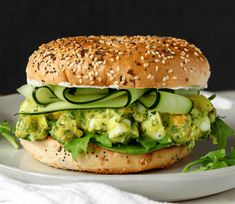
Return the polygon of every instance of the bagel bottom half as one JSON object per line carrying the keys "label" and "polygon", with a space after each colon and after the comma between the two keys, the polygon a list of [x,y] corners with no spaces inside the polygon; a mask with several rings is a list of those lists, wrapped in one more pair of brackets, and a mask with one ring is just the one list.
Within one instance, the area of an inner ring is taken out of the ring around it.
{"label": "bagel bottom half", "polygon": [[154,151],[150,153],[144,154],[124,154],[116,152],[111,151],[100,147],[94,144],[89,144],[88,150],[87,154],[80,154],[75,162],[72,158],[71,154],[64,149],[62,145],[52,138],[48,137],[47,139],[41,141],[37,141],[33,142],[21,139],[19,140],[27,152],[34,158],[42,162],[43,163],[56,168],[72,170],[79,171],[85,171],[106,174],[119,174],[139,172],[142,171],[159,168],[165,168],[173,164],[183,158],[187,156],[190,152],[186,146],[182,146],[178,147],[176,146]]}

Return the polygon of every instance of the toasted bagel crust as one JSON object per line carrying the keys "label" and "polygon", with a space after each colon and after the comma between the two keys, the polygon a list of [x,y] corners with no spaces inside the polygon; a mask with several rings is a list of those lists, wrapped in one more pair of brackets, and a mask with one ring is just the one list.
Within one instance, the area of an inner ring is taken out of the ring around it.
{"label": "toasted bagel crust", "polygon": [[42,45],[30,56],[27,68],[27,75],[28,83],[37,82],[48,84],[57,84],[65,86],[90,86],[103,87],[126,88],[167,88],[194,87],[203,88],[207,86],[207,81],[210,74],[210,68],[207,60],[200,50],[193,45],[184,40],[170,37],[146,36],[78,36],[73,37],[58,39]]}
{"label": "toasted bagel crust", "polygon": [[56,168],[73,170],[78,171],[85,171],[106,174],[116,174],[131,173],[143,171],[152,169],[168,167],[189,154],[189,150],[186,146],[165,148],[160,150],[154,151],[150,153],[144,154],[124,154],[111,151],[105,149],[93,144],[89,144],[88,150],[87,154],[83,154],[79,155],[76,161],[73,160],[70,153],[64,150],[63,146],[56,141],[48,137],[46,140],[40,141],[31,142],[26,140],[20,139],[21,143],[25,149],[31,156],[45,164]]}

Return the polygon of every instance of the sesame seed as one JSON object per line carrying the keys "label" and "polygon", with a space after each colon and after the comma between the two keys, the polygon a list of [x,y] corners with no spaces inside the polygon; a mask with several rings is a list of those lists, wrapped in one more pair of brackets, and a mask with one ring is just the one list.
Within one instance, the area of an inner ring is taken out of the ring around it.
{"label": "sesame seed", "polygon": [[155,68],[156,73],[159,69],[159,67],[157,65]]}
{"label": "sesame seed", "polygon": [[150,65],[148,63],[143,63],[145,64],[142,66],[147,67]]}
{"label": "sesame seed", "polygon": [[140,56],[142,57],[139,59],[144,60],[144,56]]}
{"label": "sesame seed", "polygon": [[173,71],[173,69],[169,69],[168,72],[168,73],[172,73]]}
{"label": "sesame seed", "polygon": [[163,81],[162,86],[166,86],[166,83],[164,82]]}
{"label": "sesame seed", "polygon": [[147,79],[151,79],[152,77],[151,73],[150,75],[149,73],[147,76]]}
{"label": "sesame seed", "polygon": [[108,72],[107,75],[108,77],[112,77],[112,74]]}
{"label": "sesame seed", "polygon": [[157,63],[161,61],[159,59],[155,59],[156,64]]}
{"label": "sesame seed", "polygon": [[172,78],[173,80],[177,80],[179,78],[177,76],[173,76]]}
{"label": "sesame seed", "polygon": [[118,65],[116,68],[117,72],[121,71],[120,70],[120,67]]}
{"label": "sesame seed", "polygon": [[94,79],[93,75],[92,77],[91,75],[89,78],[90,81],[93,81]]}
{"label": "sesame seed", "polygon": [[135,80],[139,79],[139,76],[136,76],[132,78]]}
{"label": "sesame seed", "polygon": [[184,66],[183,61],[182,63],[181,61],[180,65],[183,69]]}
{"label": "sesame seed", "polygon": [[88,72],[88,76],[91,77],[93,74],[93,72]]}
{"label": "sesame seed", "polygon": [[114,62],[114,58],[109,59],[112,61],[110,62]]}
{"label": "sesame seed", "polygon": [[196,52],[194,52],[195,57],[196,56],[198,56],[200,55]]}
{"label": "sesame seed", "polygon": [[114,81],[114,85],[118,85],[118,81]]}
{"label": "sesame seed", "polygon": [[162,80],[162,81],[166,82],[164,81],[167,81],[167,77],[165,75]]}

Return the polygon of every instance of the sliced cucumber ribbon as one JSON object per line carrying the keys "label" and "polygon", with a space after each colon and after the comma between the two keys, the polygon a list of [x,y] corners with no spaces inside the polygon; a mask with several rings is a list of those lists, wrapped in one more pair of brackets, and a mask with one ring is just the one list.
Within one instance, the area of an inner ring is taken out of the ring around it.
{"label": "sliced cucumber ribbon", "polygon": [[186,114],[190,112],[192,110],[193,106],[192,100],[184,96],[176,94],[160,91],[160,97],[159,101],[157,105],[154,109],[160,112],[164,112],[174,114]]}
{"label": "sliced cucumber ribbon", "polygon": [[145,108],[149,109],[152,109],[156,107],[159,101],[160,97],[160,96],[159,92],[155,89],[155,90],[150,91],[141,97],[140,96],[139,101]]}
{"label": "sliced cucumber ribbon", "polygon": [[102,108],[118,108],[125,107],[137,101],[142,104],[145,108],[154,110],[165,113],[178,114],[186,114],[190,112],[193,106],[191,99],[183,95],[187,95],[187,92],[181,91],[182,95],[179,95],[168,91],[163,91],[155,89],[133,89],[135,88],[118,90],[110,89],[82,88],[71,88],[59,86],[50,86],[34,87],[30,85],[24,85],[18,89],[19,93],[27,98],[33,99],[39,105],[37,110],[33,113],[30,112],[25,114],[36,114],[56,111],[72,109],[79,109]]}
{"label": "sliced cucumber ribbon", "polygon": [[50,87],[46,86],[42,86],[44,87],[35,87],[32,92],[32,96],[36,103],[40,105],[45,105],[59,101],[59,100],[55,94],[53,92]]}
{"label": "sliced cucumber ribbon", "polygon": [[165,113],[178,114],[186,114],[190,112],[193,106],[192,101],[188,98],[184,96],[168,92],[162,91],[158,91],[154,90],[149,93],[143,96],[139,99],[139,102],[146,108],[155,110],[161,112]]}
{"label": "sliced cucumber ribbon", "polygon": [[19,93],[27,98],[33,98],[36,103],[40,105],[46,105],[50,107],[54,110],[54,106],[58,105],[62,108],[75,109],[98,108],[118,108],[127,106],[132,103],[133,103],[145,93],[147,89],[124,89],[120,90],[106,89],[84,88],[71,88],[59,86],[51,86],[33,87],[29,85],[25,85],[18,89]]}
{"label": "sliced cucumber ribbon", "polygon": [[18,94],[19,93],[26,98],[31,99],[32,97],[32,93],[35,87],[31,85],[26,84],[24,85],[23,85],[17,89]]}

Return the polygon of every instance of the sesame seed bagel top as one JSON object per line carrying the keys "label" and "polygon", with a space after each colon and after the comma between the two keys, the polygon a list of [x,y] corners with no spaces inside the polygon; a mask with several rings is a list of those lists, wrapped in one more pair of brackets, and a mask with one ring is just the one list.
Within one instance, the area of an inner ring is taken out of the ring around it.
{"label": "sesame seed bagel top", "polygon": [[26,71],[28,82],[40,82],[48,84],[57,84],[69,86],[89,86],[127,88],[168,88],[191,87],[196,87],[201,88],[206,87],[208,79],[210,75],[210,68],[206,58],[198,48],[184,40],[170,37],[146,36],[78,36],[76,37],[62,38],[42,45],[30,56]]}

